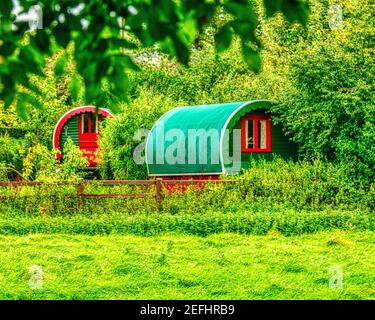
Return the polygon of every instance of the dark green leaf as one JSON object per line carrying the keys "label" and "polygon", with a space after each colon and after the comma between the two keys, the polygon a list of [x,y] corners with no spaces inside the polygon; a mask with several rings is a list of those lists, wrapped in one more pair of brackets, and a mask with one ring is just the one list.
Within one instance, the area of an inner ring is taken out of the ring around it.
{"label": "dark green leaf", "polygon": [[282,12],[288,22],[292,23],[295,22],[299,22],[303,25],[306,26],[308,19],[309,12],[309,8],[308,3],[304,0],[265,0],[263,1],[266,11],[267,18],[273,16],[277,12]]}
{"label": "dark green leaf", "polygon": [[256,73],[258,73],[260,71],[261,65],[261,61],[259,51],[255,50],[249,46],[245,44],[242,44],[242,51],[244,60],[247,65],[250,69]]}
{"label": "dark green leaf", "polygon": [[43,108],[39,101],[33,96],[27,93],[21,92],[23,93],[19,93],[18,99],[22,100],[23,105],[25,105],[26,107],[27,104],[31,106],[32,108],[41,109]]}
{"label": "dark green leaf", "polygon": [[3,105],[5,110],[7,110],[14,100],[15,94],[15,90],[11,88],[7,88],[7,90],[3,90],[3,91],[0,98],[4,101],[4,105]]}
{"label": "dark green leaf", "polygon": [[234,31],[245,41],[250,40],[256,42],[258,41],[255,32],[256,25],[251,22],[243,21],[239,20],[235,20],[230,23],[233,28]]}
{"label": "dark green leaf", "polygon": [[242,3],[238,3],[235,1],[226,1],[228,2],[224,3],[224,7],[234,16],[239,20],[248,21],[254,21],[255,23],[256,18],[255,14],[254,14],[252,6],[251,6],[246,2]]}
{"label": "dark green leaf", "polygon": [[177,34],[179,38],[184,44],[188,45],[192,43],[196,37],[198,32],[198,29],[197,22],[194,18],[190,17],[183,21],[178,24],[179,29],[177,32]]}
{"label": "dark green leaf", "polygon": [[106,52],[107,51],[109,42],[107,38],[103,38],[99,40],[97,44],[94,48],[97,52],[102,54]]}
{"label": "dark green leaf", "polygon": [[189,61],[190,53],[189,49],[186,44],[181,41],[178,37],[173,37],[173,43],[176,54],[176,56],[179,62],[184,63],[182,64],[187,65]]}
{"label": "dark green leaf", "polygon": [[174,47],[173,43],[170,37],[166,37],[165,39],[160,42],[160,47],[161,51],[167,54],[172,57],[175,57],[176,55],[176,51]]}
{"label": "dark green leaf", "polygon": [[309,11],[309,7],[306,1],[300,0],[284,0],[282,4],[282,11],[286,18],[290,23],[296,22],[300,22],[302,25],[306,26],[308,19]]}
{"label": "dark green leaf", "polygon": [[16,112],[19,118],[24,121],[27,120],[27,107],[26,102],[21,98],[23,97],[18,97],[16,107]]}
{"label": "dark green leaf", "polygon": [[108,57],[104,57],[106,58],[101,59],[96,70],[96,76],[95,74],[96,80],[97,82],[101,82],[99,81],[107,74],[108,70],[110,67],[110,58]]}
{"label": "dark green leaf", "polygon": [[115,99],[111,101],[110,110],[115,114],[120,112],[121,110],[121,108],[119,102],[118,103],[117,99]]}
{"label": "dark green leaf", "polygon": [[46,31],[42,29],[43,30],[38,30],[36,35],[32,38],[32,44],[42,52],[45,53],[51,53],[50,48],[50,41],[49,37],[46,32]]}
{"label": "dark green leaf", "polygon": [[72,98],[73,101],[78,101],[79,97],[80,89],[80,82],[78,77],[75,73],[72,77],[70,84],[70,94]]}
{"label": "dark green leaf", "polygon": [[217,50],[219,53],[228,49],[231,43],[232,39],[232,32],[229,27],[228,25],[224,25],[218,32],[215,36],[215,43]]}
{"label": "dark green leaf", "polygon": [[5,16],[9,16],[13,7],[13,2],[10,0],[3,0],[1,1],[0,2],[0,13],[4,15]]}
{"label": "dark green leaf", "polygon": [[[97,81],[96,76],[97,65],[97,61],[85,61],[85,67],[79,72],[88,83],[92,83]],[[85,57],[83,56],[82,58],[84,59]]]}
{"label": "dark green leaf", "polygon": [[126,55],[117,55],[115,61],[115,63],[117,63],[124,67],[124,68],[138,72],[140,69],[130,56]]}
{"label": "dark green leaf", "polygon": [[16,44],[10,41],[4,41],[0,47],[0,54],[3,56],[8,56],[12,54],[17,47],[16,48]]}
{"label": "dark green leaf", "polygon": [[112,39],[108,39],[108,40],[113,47],[118,48],[136,49],[137,47],[137,45],[124,39],[114,38],[110,38]]}
{"label": "dark green leaf", "polygon": [[20,37],[23,37],[25,33],[29,31],[30,27],[28,21],[18,21],[13,24],[15,24],[17,28],[16,30],[12,30],[13,34]]}
{"label": "dark green leaf", "polygon": [[121,66],[116,66],[113,71],[111,77],[112,87],[112,91],[116,98],[126,98],[129,90],[130,88],[130,84],[129,79],[125,72],[124,71]]}
{"label": "dark green leaf", "polygon": [[267,17],[272,17],[276,12],[280,12],[283,0],[263,0],[264,5]]}
{"label": "dark green leaf", "polygon": [[58,78],[62,76],[64,72],[66,64],[68,60],[66,55],[64,54],[58,59],[55,65],[54,72],[56,77]]}
{"label": "dark green leaf", "polygon": [[101,95],[100,85],[97,83],[86,83],[85,86],[85,98],[87,103],[92,104],[97,101],[97,97]]}
{"label": "dark green leaf", "polygon": [[59,24],[53,29],[53,33],[55,37],[57,43],[64,48],[66,48],[70,41],[70,31],[66,25],[65,24]]}
{"label": "dark green leaf", "polygon": [[19,58],[23,65],[26,67],[24,73],[28,71],[33,73],[37,75],[43,76],[42,68],[42,64],[44,61],[43,57],[37,52],[30,47],[24,47],[20,50],[19,57]]}
{"label": "dark green leaf", "polygon": [[13,76],[13,80],[23,85],[23,86],[28,88],[30,84],[30,82],[27,74],[26,74],[24,65],[22,65],[22,63],[18,61],[10,61],[9,63],[9,67],[12,72]]}

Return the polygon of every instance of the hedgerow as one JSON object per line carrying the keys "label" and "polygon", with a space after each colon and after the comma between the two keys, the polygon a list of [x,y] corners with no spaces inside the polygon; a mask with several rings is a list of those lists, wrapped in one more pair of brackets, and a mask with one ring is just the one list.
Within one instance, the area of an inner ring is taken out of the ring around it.
{"label": "hedgerow", "polygon": [[87,215],[78,214],[70,216],[36,217],[14,216],[11,220],[0,216],[0,235],[23,235],[33,233],[52,233],[98,235],[117,234],[133,234],[143,236],[152,236],[165,233],[187,234],[191,235],[206,236],[213,233],[230,232],[242,234],[263,235],[271,231],[277,231],[286,236],[338,229],[345,230],[370,230],[375,231],[375,219],[372,214],[358,210],[354,211],[337,210],[333,211],[298,211],[291,209],[280,208],[282,209],[268,211],[227,213],[209,211],[199,215],[181,214],[177,215],[156,213],[148,215],[128,215],[113,212],[106,215],[99,215],[95,214]]}
{"label": "hedgerow", "polygon": [[[172,193],[163,187],[164,199],[162,203],[162,211],[171,214],[186,214],[199,215],[207,211],[213,211],[234,213],[261,208],[271,208],[275,206],[305,210],[328,210],[341,209],[350,210],[359,209],[367,211],[374,210],[374,185],[369,186],[353,180],[347,175],[346,166],[339,166],[321,161],[310,163],[305,161],[296,163],[279,159],[272,161],[253,161],[250,167],[240,175],[225,177],[234,181],[226,184],[208,183],[205,187],[190,185],[186,191],[177,187]],[[78,208],[77,188],[73,185],[69,186],[56,184],[52,187],[48,185],[33,187],[23,187],[19,190],[10,188],[2,188],[2,194],[10,196],[18,196],[15,200],[2,202],[2,208],[6,211],[20,210],[38,215],[42,213],[46,215],[69,215],[77,212],[86,214],[106,212],[123,212],[127,214],[149,214],[158,210],[158,205],[155,199],[155,187],[131,186],[103,186],[94,182],[85,187],[85,193],[93,194],[108,193],[120,194],[149,193],[150,197],[142,199],[85,199]]]}

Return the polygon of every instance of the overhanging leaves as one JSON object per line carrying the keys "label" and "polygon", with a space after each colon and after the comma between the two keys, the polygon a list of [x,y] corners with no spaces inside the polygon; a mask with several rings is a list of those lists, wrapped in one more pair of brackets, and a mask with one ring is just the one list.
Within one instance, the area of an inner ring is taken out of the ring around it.
{"label": "overhanging leaves", "polygon": [[[145,0],[131,1],[132,5],[115,0],[109,0],[104,3],[99,3],[94,0],[89,0],[84,3],[84,9],[77,13],[71,12],[71,1],[60,1],[58,7],[54,1],[46,1],[42,3],[43,15],[43,29],[36,29],[26,37],[24,33],[28,24],[24,22],[14,22],[11,16],[12,1],[0,1],[0,9],[2,21],[0,28],[1,39],[0,46],[0,79],[4,88],[0,95],[6,106],[12,103],[21,84],[38,95],[37,88],[30,83],[28,75],[35,74],[44,77],[42,70],[46,56],[54,54],[58,48],[67,48],[71,42],[74,49],[73,59],[77,67],[77,75],[73,76],[70,86],[72,99],[77,100],[81,90],[78,75],[82,78],[85,88],[85,103],[91,104],[95,101],[104,101],[102,83],[111,83],[109,95],[114,99],[125,98],[129,88],[128,70],[137,71],[138,67],[128,55],[120,55],[121,49],[136,50],[135,42],[146,48],[157,44],[164,53],[176,58],[183,64],[188,65],[191,51],[191,45],[219,9],[223,8],[233,18],[221,27],[215,36],[215,44],[218,52],[222,52],[230,47],[234,34],[241,38],[243,59],[252,71],[259,72],[261,65],[259,51],[260,44],[255,32],[258,22],[251,2],[244,0],[205,1],[195,0],[183,0],[179,1],[167,0],[151,1]],[[264,0],[267,16],[280,12],[291,22],[307,23],[308,7],[306,1],[290,0]],[[58,78],[64,73],[67,58],[61,57],[55,65],[55,73]],[[19,0],[19,4],[24,8],[25,12],[40,2],[36,0]],[[17,109],[23,109],[25,105],[35,103],[23,95],[17,98]],[[12,22],[18,26],[17,31],[12,26]],[[20,116],[24,116],[23,111],[17,111]],[[25,45],[25,38],[28,38],[29,44]],[[124,23],[119,24],[120,17]],[[124,37],[124,31],[129,37]],[[22,68],[22,74],[18,71]],[[10,74],[14,77],[9,79]]]}
{"label": "overhanging leaves", "polygon": [[80,81],[77,75],[75,73],[72,77],[70,84],[70,94],[72,98],[73,101],[78,101],[80,92]]}
{"label": "overhanging leaves", "polygon": [[62,76],[64,72],[67,61],[68,60],[66,55],[64,53],[57,61],[54,70],[56,77],[58,77],[58,78]]}
{"label": "overhanging leaves", "polygon": [[230,45],[232,40],[232,32],[228,24],[226,24],[222,27],[221,27],[217,34],[215,36],[215,42],[216,48],[219,53],[224,51],[229,48]]}
{"label": "overhanging leaves", "polygon": [[245,62],[250,69],[256,73],[260,72],[261,66],[261,61],[259,51],[254,49],[249,46],[245,44],[242,45],[242,50],[243,58]]}
{"label": "overhanging leaves", "polygon": [[305,26],[307,25],[308,18],[309,12],[309,7],[307,1],[303,0],[265,0],[263,1],[266,11],[266,16],[271,17],[278,12],[282,12],[286,18],[288,22],[292,23],[294,22],[298,22]]}

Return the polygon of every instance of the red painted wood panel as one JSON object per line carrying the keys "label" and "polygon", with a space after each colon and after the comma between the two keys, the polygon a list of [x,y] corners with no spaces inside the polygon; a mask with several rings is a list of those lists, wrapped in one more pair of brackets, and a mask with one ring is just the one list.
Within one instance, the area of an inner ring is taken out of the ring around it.
{"label": "red painted wood panel", "polygon": [[[164,181],[173,180],[183,180],[181,181],[190,180],[220,180],[220,176],[216,175],[195,175],[191,176],[176,176],[160,177],[160,179]],[[166,190],[170,193],[178,191],[185,192],[187,191],[187,189],[190,185],[194,185],[198,189],[202,190],[205,186],[204,183],[185,184],[181,185],[163,183],[164,186]]]}
{"label": "red painted wood panel", "polygon": [[[93,130],[88,130],[88,132],[82,132],[82,115],[86,114],[94,115],[96,110],[95,106],[84,106],[75,108],[69,111],[61,117],[55,127],[53,137],[53,146],[56,151],[56,156],[60,162],[62,158],[60,151],[60,137],[62,130],[63,126],[75,115],[79,115],[78,124],[79,129],[78,136],[78,147],[82,150],[84,155],[88,160],[90,164],[90,167],[94,167],[97,165],[98,139],[100,125],[99,124],[101,120],[105,117],[114,117],[108,110],[99,108],[98,111],[98,121],[97,128],[96,132],[90,132]],[[88,128],[90,128],[91,121],[89,125],[88,123]]]}

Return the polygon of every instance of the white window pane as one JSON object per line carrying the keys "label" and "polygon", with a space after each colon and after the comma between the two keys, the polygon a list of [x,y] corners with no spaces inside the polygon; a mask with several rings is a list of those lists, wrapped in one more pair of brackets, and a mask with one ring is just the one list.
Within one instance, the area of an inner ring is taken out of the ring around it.
{"label": "white window pane", "polygon": [[258,130],[259,148],[262,149],[266,149],[266,125],[267,121],[265,120],[259,120],[258,126]]}

